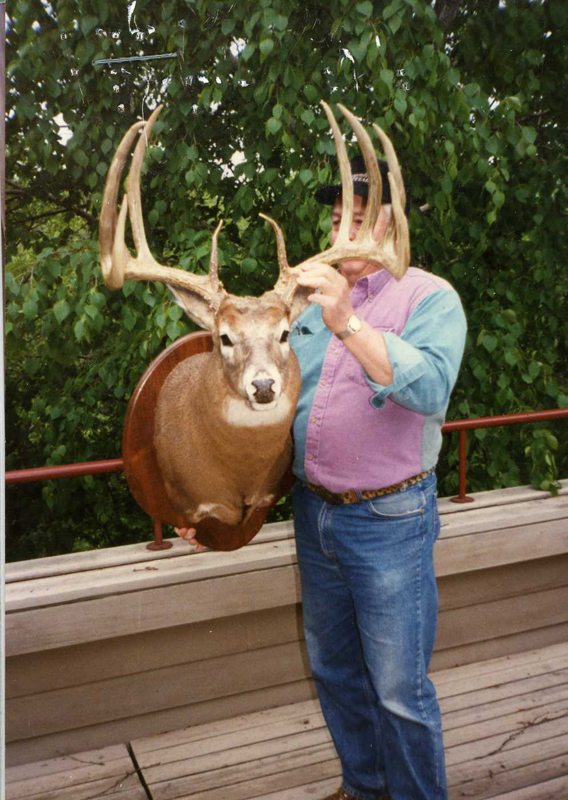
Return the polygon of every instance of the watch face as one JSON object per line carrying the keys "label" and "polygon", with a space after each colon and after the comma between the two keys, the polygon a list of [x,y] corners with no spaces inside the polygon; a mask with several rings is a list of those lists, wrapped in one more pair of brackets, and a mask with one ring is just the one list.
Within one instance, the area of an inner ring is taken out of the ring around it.
{"label": "watch face", "polygon": [[352,315],[348,321],[348,329],[354,333],[361,329],[361,321],[356,315]]}

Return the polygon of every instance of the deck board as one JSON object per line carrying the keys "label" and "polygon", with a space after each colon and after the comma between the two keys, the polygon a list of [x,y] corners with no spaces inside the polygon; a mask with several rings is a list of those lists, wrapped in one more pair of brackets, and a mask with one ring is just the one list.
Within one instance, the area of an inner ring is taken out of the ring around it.
{"label": "deck board", "polygon": [[147,795],[140,781],[126,745],[115,745],[106,748],[10,768],[6,770],[6,800],[97,800],[110,797],[119,800],[147,800]]}
{"label": "deck board", "polygon": [[[432,676],[438,688],[443,715],[450,799],[501,800],[568,798],[568,643],[491,661],[444,670]],[[244,717],[229,731],[212,725],[173,734],[133,741],[132,745],[154,799],[195,798],[203,800],[304,800],[321,800],[339,784],[340,769],[322,719],[313,702]]]}
{"label": "deck board", "polygon": [[[560,644],[523,653],[441,671],[432,675],[438,690],[443,717],[450,800],[568,800],[568,644]],[[316,701],[308,701],[132,741],[130,745],[153,800],[321,800],[336,789],[340,781],[340,766]],[[120,800],[143,800],[147,798],[125,744],[67,757],[7,769],[7,800],[94,800],[113,796]]]}

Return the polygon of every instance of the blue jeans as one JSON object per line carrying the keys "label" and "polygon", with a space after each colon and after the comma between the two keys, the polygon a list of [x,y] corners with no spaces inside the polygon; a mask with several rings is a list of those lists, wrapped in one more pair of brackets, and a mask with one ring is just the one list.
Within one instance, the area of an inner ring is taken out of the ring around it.
{"label": "blue jeans", "polygon": [[433,562],[433,546],[440,529],[434,473],[419,483],[393,494],[351,504],[332,506],[299,482],[293,487],[296,539],[301,579],[305,634],[310,661],[322,709],[342,764],[344,789],[362,800],[375,800],[388,791],[393,800],[447,800],[447,793],[440,712],[434,687],[427,674],[435,637],[437,617],[437,591]]}

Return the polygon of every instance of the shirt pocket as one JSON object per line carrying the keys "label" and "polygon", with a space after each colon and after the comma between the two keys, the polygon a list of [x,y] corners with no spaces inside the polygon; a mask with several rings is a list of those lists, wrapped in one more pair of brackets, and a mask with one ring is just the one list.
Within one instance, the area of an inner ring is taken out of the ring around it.
{"label": "shirt pocket", "polygon": [[291,335],[289,340],[292,349],[299,363],[301,372],[303,377],[310,364],[311,359],[310,352],[310,344],[313,344],[314,340],[314,333],[310,332],[309,333],[295,334]]}
{"label": "shirt pocket", "polygon": [[[361,364],[355,356],[346,348],[344,356],[346,360],[345,373],[347,378],[354,383],[367,389],[371,392],[373,391],[367,381],[366,374]],[[395,325],[373,325],[372,327],[382,333],[391,332],[395,331]]]}
{"label": "shirt pocket", "polygon": [[299,334],[294,334],[290,336],[289,342],[292,349],[296,354],[299,359],[300,359],[302,353],[304,353],[314,341],[314,333],[310,332]]}

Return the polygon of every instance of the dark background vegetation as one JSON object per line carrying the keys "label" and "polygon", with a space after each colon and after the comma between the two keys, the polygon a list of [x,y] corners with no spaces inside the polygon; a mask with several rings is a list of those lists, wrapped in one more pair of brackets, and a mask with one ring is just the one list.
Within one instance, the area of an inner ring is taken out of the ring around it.
{"label": "dark background vegetation", "polygon": [[[334,177],[334,151],[319,101],[342,102],[367,123],[377,121],[393,139],[415,202],[410,221],[414,263],[449,279],[461,294],[470,323],[467,349],[448,420],[568,406],[566,276],[568,5],[562,0],[456,2],[317,0],[300,4],[292,0],[190,0],[115,2],[108,0],[16,0],[9,8],[7,64],[7,395],[7,469],[119,457],[122,424],[130,392],[147,365],[167,345],[190,329],[162,285],[131,283],[115,294],[102,286],[96,240],[97,220],[107,167],[123,132],[162,101],[166,105],[147,156],[143,187],[147,233],[157,259],[199,272],[207,268],[211,232],[220,217],[226,221],[220,241],[223,282],[235,294],[259,294],[274,284],[276,273],[273,235],[257,213],[271,213],[286,232],[291,264],[323,248],[330,228],[325,212],[313,199],[314,188]],[[131,498],[122,474],[8,488],[7,557],[11,560],[147,540],[151,523]],[[566,425],[541,424],[479,432],[469,437],[468,489],[479,490],[528,483],[554,492],[556,478],[568,474]],[[457,440],[446,436],[439,469],[442,496],[457,491]],[[175,53],[175,58],[96,65],[95,60]],[[275,513],[290,514],[285,503]]]}

